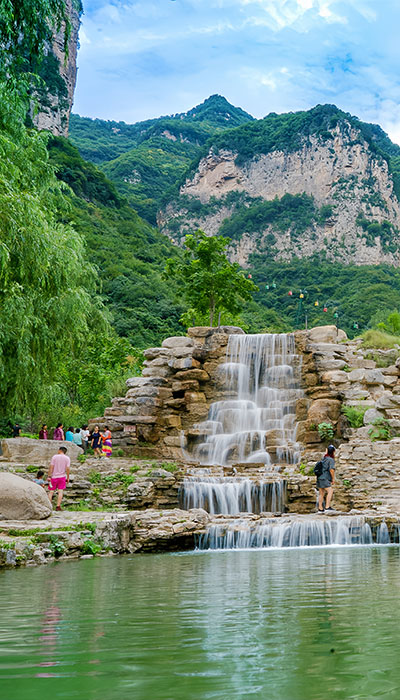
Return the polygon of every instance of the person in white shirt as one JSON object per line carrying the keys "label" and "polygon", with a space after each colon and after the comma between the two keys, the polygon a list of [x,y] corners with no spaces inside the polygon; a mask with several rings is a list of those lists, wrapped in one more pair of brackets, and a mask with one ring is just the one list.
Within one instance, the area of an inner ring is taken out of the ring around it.
{"label": "person in white shirt", "polygon": [[86,454],[88,447],[88,442],[90,434],[90,432],[87,425],[85,425],[81,428],[80,433],[82,440],[82,447],[85,454]]}

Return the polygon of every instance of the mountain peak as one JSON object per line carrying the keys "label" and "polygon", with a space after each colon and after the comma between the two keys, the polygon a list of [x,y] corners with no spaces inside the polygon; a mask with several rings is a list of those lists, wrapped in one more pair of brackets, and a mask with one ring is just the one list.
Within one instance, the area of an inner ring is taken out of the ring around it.
{"label": "mountain peak", "polygon": [[217,126],[223,126],[227,128],[239,126],[255,119],[252,116],[240,108],[233,105],[223,96],[218,94],[213,94],[202,102],[184,114],[179,116],[183,119],[201,121],[207,121]]}

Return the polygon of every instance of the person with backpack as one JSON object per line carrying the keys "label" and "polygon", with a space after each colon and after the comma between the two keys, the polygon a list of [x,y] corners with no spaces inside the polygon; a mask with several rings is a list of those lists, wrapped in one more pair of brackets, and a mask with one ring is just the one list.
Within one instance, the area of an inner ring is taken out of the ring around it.
{"label": "person with backpack", "polygon": [[[334,509],[330,506],[333,495],[333,489],[335,481],[335,461],[334,457],[335,453],[335,448],[333,445],[329,445],[326,453],[321,461],[317,462],[314,471],[317,477],[317,483],[316,485],[319,492],[318,499],[318,513],[330,512],[334,512]],[[324,498],[326,503],[324,508]]]}

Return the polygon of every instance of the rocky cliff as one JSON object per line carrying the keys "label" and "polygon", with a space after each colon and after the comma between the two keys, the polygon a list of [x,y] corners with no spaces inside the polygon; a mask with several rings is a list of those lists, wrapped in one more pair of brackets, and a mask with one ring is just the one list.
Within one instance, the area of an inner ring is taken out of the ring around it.
{"label": "rocky cliff", "polygon": [[41,130],[48,130],[58,136],[68,136],[69,120],[72,107],[77,73],[77,67],[76,63],[78,44],[78,38],[82,8],[80,0],[66,0],[67,12],[70,19],[70,35],[68,41],[68,52],[65,51],[65,23],[55,35],[52,45],[47,46],[40,71],[40,76],[44,83],[37,89],[35,102],[32,106],[31,118],[34,126]]}
{"label": "rocky cliff", "polygon": [[365,124],[329,105],[305,112],[287,115],[273,115],[228,132],[214,142],[181,187],[178,196],[159,215],[159,225],[164,232],[179,243],[188,231],[200,227],[211,235],[220,233],[233,239],[232,258],[246,266],[250,254],[256,251],[275,258],[288,260],[295,256],[307,257],[325,250],[328,259],[361,264],[381,263],[400,264],[400,205],[396,194],[397,184],[396,160],[400,151],[378,127]]}

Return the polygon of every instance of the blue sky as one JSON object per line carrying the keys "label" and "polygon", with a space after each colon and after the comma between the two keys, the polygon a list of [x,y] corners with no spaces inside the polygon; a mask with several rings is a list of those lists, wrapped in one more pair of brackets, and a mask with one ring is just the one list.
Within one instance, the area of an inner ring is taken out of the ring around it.
{"label": "blue sky", "polygon": [[79,69],[74,111],[82,115],[133,122],[152,117],[188,110],[213,93],[218,93],[258,118],[272,111],[281,112],[310,108],[318,103],[333,103],[365,120],[378,123],[400,144],[400,0],[85,0],[78,58]]}

